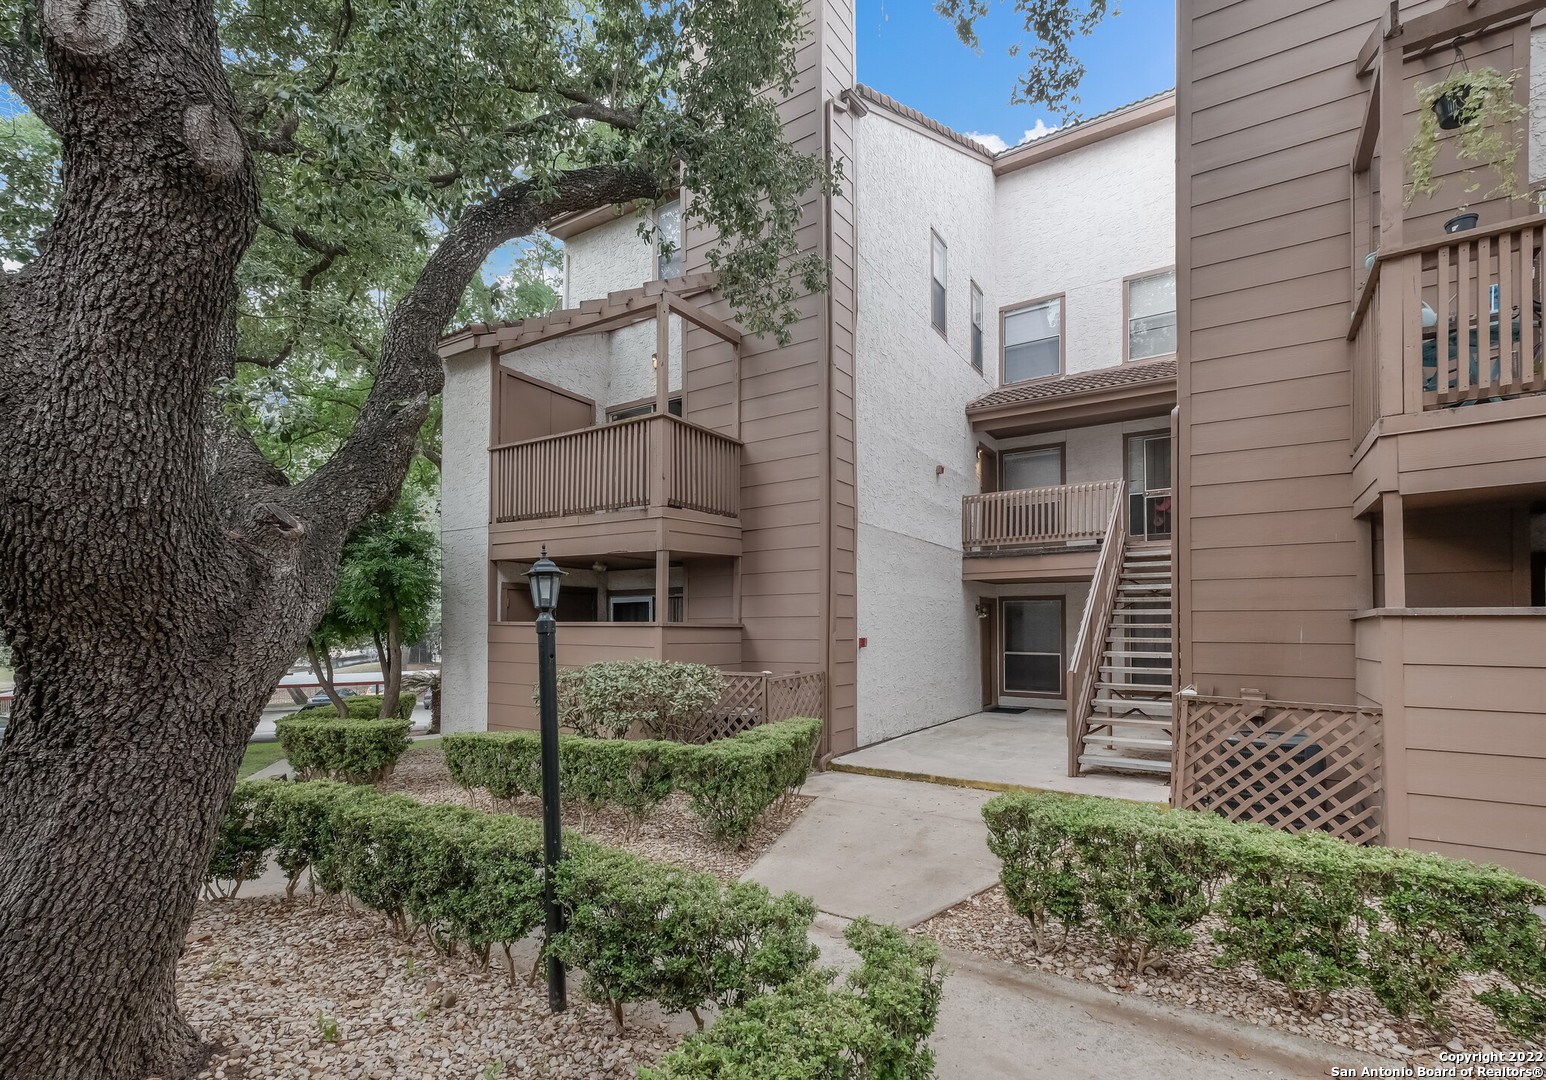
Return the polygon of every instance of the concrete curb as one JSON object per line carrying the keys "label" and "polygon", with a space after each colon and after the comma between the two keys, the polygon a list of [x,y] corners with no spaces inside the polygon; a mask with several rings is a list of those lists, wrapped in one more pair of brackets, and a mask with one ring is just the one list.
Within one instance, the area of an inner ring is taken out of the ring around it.
{"label": "concrete curb", "polygon": [[[969,779],[887,768],[849,764],[835,758],[828,766],[828,771],[926,783],[952,787],[1001,792],[1027,792],[1072,795],[1076,793],[1031,786],[992,781]],[[1139,800],[1119,799],[1109,796],[1092,795],[1087,797],[1110,799],[1114,801],[1169,808],[1169,803]]]}

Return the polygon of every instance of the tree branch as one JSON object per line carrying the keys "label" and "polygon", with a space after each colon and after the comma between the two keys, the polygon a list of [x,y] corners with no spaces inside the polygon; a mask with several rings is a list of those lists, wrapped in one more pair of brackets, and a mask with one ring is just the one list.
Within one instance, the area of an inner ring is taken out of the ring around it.
{"label": "tree branch", "polygon": [[558,176],[546,199],[532,180],[512,185],[465,213],[434,251],[412,287],[389,315],[377,376],[359,418],[342,448],[314,474],[291,490],[300,515],[312,522],[314,543],[336,542],[368,514],[390,505],[397,495],[415,450],[419,430],[433,397],[443,385],[443,371],[435,345],[471,280],[490,252],[509,240],[529,234],[554,215],[656,197],[665,185],[653,174],[626,164],[580,168]]}

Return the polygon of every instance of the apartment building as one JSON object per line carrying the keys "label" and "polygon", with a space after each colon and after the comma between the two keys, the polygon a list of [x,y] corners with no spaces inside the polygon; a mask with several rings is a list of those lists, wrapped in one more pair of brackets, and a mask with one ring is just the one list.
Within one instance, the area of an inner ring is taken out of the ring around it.
{"label": "apartment building", "polygon": [[[1518,170],[1533,192],[1546,177],[1540,94],[1546,63],[1540,2],[1183,0],[1179,6],[1178,209],[1180,320],[1175,538],[1176,682],[1176,803],[1508,865],[1546,880],[1546,624],[1541,585],[1546,546],[1540,511],[1546,492],[1546,377],[1542,368],[1541,259],[1546,223],[1536,198],[1488,198],[1497,176],[1463,177],[1450,135],[1440,131],[1439,193],[1410,200],[1403,152],[1418,131],[1418,90],[1466,68],[1516,73]],[[1472,228],[1447,233],[1445,225],[1466,209],[1479,217]]]}
{"label": "apartment building", "polygon": [[[563,308],[537,320],[462,328],[440,344],[448,375],[444,400],[445,712],[447,727],[532,727],[535,650],[522,575],[543,547],[565,570],[559,663],[642,656],[712,663],[733,676],[727,716],[819,704],[828,721],[828,751],[836,754],[990,708],[1012,709],[1070,729],[1071,765],[1169,771],[1171,442],[1176,379],[1174,94],[1167,92],[997,154],[854,79],[851,5],[835,1],[819,6],[798,84],[783,106],[788,139],[844,161],[843,191],[809,201],[804,236],[832,264],[831,290],[802,299],[788,346],[742,334],[704,266],[705,239],[688,226],[672,259],[639,238],[636,216],[607,209],[550,223],[566,247]],[[679,203],[655,209],[665,230],[683,228]]]}

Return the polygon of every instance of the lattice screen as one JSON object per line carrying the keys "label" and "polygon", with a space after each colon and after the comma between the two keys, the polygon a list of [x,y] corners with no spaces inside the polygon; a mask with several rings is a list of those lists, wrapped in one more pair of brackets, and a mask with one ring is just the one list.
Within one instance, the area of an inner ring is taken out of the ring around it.
{"label": "lattice screen", "polygon": [[824,676],[820,673],[803,673],[799,674],[768,676],[767,684],[766,722],[775,722],[796,717],[825,719],[824,698]]}
{"label": "lattice screen", "polygon": [[1383,809],[1381,711],[1321,705],[1176,695],[1176,749],[1173,803],[1180,808],[1220,812],[1232,820],[1260,822],[1292,832],[1319,829],[1358,843],[1378,842],[1382,834]]}
{"label": "lattice screen", "polygon": [[729,737],[759,725],[796,717],[823,717],[825,693],[823,674],[816,672],[787,675],[773,675],[766,673],[725,673],[726,688],[716,703],[671,735],[681,742],[703,743]]}

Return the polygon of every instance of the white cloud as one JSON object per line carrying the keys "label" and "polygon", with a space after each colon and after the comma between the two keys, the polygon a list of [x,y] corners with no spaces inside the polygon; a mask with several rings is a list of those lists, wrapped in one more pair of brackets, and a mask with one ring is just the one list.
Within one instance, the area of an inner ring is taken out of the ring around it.
{"label": "white cloud", "polygon": [[1017,146],[1040,138],[1058,130],[1057,126],[1050,126],[1043,120],[1039,118],[1033,128],[1025,130],[1021,138],[1012,144],[998,134],[973,132],[966,133],[966,137],[979,143],[995,154],[1003,152],[1013,146]]}
{"label": "white cloud", "polygon": [[967,132],[966,137],[979,143],[995,154],[1008,148],[1006,141],[998,135],[989,133]]}

